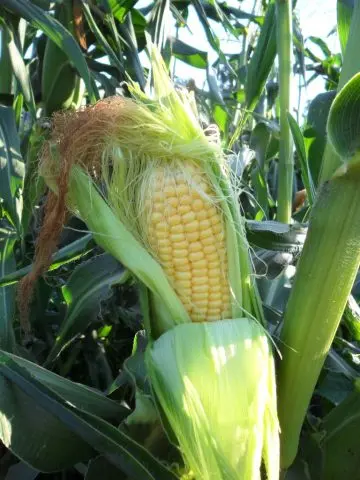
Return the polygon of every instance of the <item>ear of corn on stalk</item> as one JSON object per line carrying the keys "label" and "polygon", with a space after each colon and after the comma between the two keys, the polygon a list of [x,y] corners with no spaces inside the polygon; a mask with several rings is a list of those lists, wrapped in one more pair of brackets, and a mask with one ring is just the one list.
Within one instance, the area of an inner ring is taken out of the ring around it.
{"label": "ear of corn on stalk", "polygon": [[[152,54],[155,101],[144,95],[136,85],[129,85],[134,99],[116,98],[105,100],[82,111],[56,117],[53,137],[44,151],[41,172],[47,183],[60,199],[65,197],[68,208],[81,216],[93,233],[97,242],[127,267],[149,290],[149,310],[145,316],[150,342],[147,361],[154,394],[176,436],[187,466],[198,478],[251,480],[260,479],[260,466],[264,458],[270,480],[278,478],[278,433],[273,359],[266,334],[261,324],[263,320],[261,305],[253,278],[247,243],[234,189],[219,145],[207,137],[200,126],[194,102],[185,94],[174,89],[159,54],[153,49]],[[211,406],[210,395],[214,387],[217,403]]]}

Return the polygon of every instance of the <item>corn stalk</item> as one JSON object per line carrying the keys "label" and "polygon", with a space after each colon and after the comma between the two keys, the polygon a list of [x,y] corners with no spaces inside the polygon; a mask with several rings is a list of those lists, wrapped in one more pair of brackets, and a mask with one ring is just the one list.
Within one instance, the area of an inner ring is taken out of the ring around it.
{"label": "corn stalk", "polygon": [[329,116],[328,135],[337,153],[345,163],[330,180],[323,185],[312,211],[307,238],[297,269],[297,273],[286,310],[281,338],[282,359],[279,369],[279,414],[281,425],[281,464],[283,469],[289,467],[296,456],[301,429],[315,386],[339,324],[360,263],[360,152],[359,106],[360,75],[356,75],[339,93],[333,103]]}
{"label": "corn stalk", "polygon": [[285,223],[290,223],[292,210],[293,161],[293,144],[287,115],[290,110],[291,94],[292,64],[292,4],[291,0],[277,0],[276,5],[277,39],[277,48],[279,63],[279,91],[280,113],[280,139],[279,162],[278,193],[278,221]]}

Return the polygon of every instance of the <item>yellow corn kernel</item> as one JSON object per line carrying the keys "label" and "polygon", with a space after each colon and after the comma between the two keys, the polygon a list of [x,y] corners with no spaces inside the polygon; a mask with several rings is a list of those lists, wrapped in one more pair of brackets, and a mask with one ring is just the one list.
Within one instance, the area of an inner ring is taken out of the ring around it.
{"label": "yellow corn kernel", "polygon": [[171,227],[171,233],[174,234],[184,233],[184,226],[182,224],[178,224]]}
{"label": "yellow corn kernel", "polygon": [[205,254],[209,254],[217,251],[217,246],[214,244],[210,244],[212,245],[207,245],[203,247],[203,251]]}
{"label": "yellow corn kernel", "polygon": [[[185,232],[189,233],[193,232],[198,231],[199,227],[199,222],[196,220],[194,220],[184,225]],[[192,213],[194,212],[190,212],[188,213]],[[187,213],[186,215],[188,215]]]}
{"label": "yellow corn kernel", "polygon": [[191,252],[195,252],[202,251],[203,249],[203,245],[199,242],[193,242],[189,244],[189,251]]}
{"label": "yellow corn kernel", "polygon": [[[167,219],[167,222],[172,226],[178,225],[182,223],[182,217],[179,215],[173,215]],[[162,215],[158,212],[156,212],[156,213]],[[163,218],[162,219],[163,221]]]}
{"label": "yellow corn kernel", "polygon": [[221,210],[214,204],[216,197],[204,175],[193,163],[188,170],[175,167],[172,171],[169,164],[165,167],[160,166],[156,168],[147,188],[150,189],[149,198],[144,205],[144,216],[148,222],[145,238],[162,265],[170,281],[193,321],[206,321],[230,317],[231,307],[230,287],[227,278],[227,260],[225,238],[225,227]]}
{"label": "yellow corn kernel", "polygon": [[193,231],[195,232],[186,232],[186,237],[189,242],[197,242],[195,241],[199,240],[199,232],[197,231]]}
{"label": "yellow corn kernel", "polygon": [[205,256],[203,251],[196,251],[194,252],[190,252],[189,255],[189,260],[192,262],[198,262],[198,261],[203,259]]}
{"label": "yellow corn kernel", "polygon": [[176,280],[180,281],[183,280],[188,280],[192,279],[192,275],[190,270],[186,271],[177,271],[175,272],[175,276]]}
{"label": "yellow corn kernel", "polygon": [[187,213],[191,211],[191,206],[189,205],[184,205],[180,204],[180,206],[179,204],[177,210],[179,214],[183,214]]}

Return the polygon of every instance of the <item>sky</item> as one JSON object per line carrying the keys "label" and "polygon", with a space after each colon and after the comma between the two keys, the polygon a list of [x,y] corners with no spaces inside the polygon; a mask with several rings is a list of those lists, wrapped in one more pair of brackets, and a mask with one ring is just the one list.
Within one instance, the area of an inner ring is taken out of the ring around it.
{"label": "sky", "polygon": [[[298,0],[296,9],[299,19],[301,28],[305,39],[310,36],[317,36],[325,39],[331,50],[335,52],[340,51],[336,35],[328,36],[331,31],[336,25],[336,0]],[[216,53],[212,51],[207,41],[201,25],[198,21],[194,11],[190,11],[188,21],[191,32],[187,29],[181,29],[179,37],[184,42],[197,48],[208,52],[210,62],[217,57]],[[196,85],[200,88],[206,88],[205,79],[207,74],[204,70],[193,68],[180,61],[176,61],[175,75],[183,79],[194,78]],[[215,22],[211,23],[222,42],[223,49],[225,53],[240,53],[241,49],[241,41],[227,36],[222,29],[217,26]],[[324,81],[320,78],[310,84],[303,92],[303,102],[304,104],[323,90]],[[244,0],[241,4],[241,9],[248,12],[251,11],[254,0]],[[227,3],[233,6],[237,6],[240,4],[235,0],[231,0]],[[312,49],[314,53],[318,53],[317,48],[312,45]]]}

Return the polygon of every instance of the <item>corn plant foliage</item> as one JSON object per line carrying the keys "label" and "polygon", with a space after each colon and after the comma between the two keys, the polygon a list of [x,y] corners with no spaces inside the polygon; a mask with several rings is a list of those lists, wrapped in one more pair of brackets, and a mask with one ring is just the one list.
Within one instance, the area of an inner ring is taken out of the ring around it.
{"label": "corn plant foliage", "polygon": [[[143,327],[142,309],[147,302],[147,292],[128,275],[125,268],[98,247],[86,225],[74,217],[69,218],[48,271],[37,283],[29,310],[31,333],[23,334],[17,309],[17,283],[30,271],[43,211],[46,188],[37,175],[39,154],[52,122],[48,115],[60,109],[93,103],[99,96],[130,95],[124,82],[131,78],[144,90],[149,74],[146,58],[146,36],[157,44],[169,66],[182,77],[181,61],[200,70],[206,79],[206,87],[188,78],[175,79],[194,93],[204,127],[214,123],[220,132],[225,152],[231,155],[231,166],[239,178],[241,210],[246,218],[246,230],[269,331],[278,347],[282,348],[280,337],[283,318],[308,230],[310,208],[317,203],[320,171],[328,137],[342,154],[351,156],[359,146],[359,77],[347,84],[334,101],[336,90],[351,69],[352,75],[359,69],[348,49],[358,50],[359,38],[351,23],[354,10],[359,14],[359,1],[338,0],[337,27],[342,52],[332,51],[327,40],[315,36],[305,40],[294,12],[294,73],[309,83],[321,76],[325,81],[324,92],[311,100],[305,115],[287,115],[295,145],[294,191],[292,225],[277,222],[278,160],[280,146],[277,71],[275,1],[262,2],[262,8],[252,12],[217,1],[195,0],[149,2],[146,6],[133,0],[67,1],[68,16],[63,15],[64,1],[52,2],[45,0],[2,0],[0,7],[1,56],[0,61],[0,470],[6,480],[17,478],[31,480],[48,471],[48,477],[68,480],[110,478],[169,480],[179,478],[183,472],[181,459],[168,424],[159,414],[153,398],[144,356],[148,343]],[[356,480],[359,476],[359,395],[358,390],[360,325],[359,284],[356,280],[309,406],[303,428],[297,459],[287,472],[286,480],[329,480],[337,478]],[[180,32],[192,28],[187,19],[196,16],[209,50],[183,40]],[[334,229],[340,230],[349,211],[340,190]],[[229,55],[221,40],[225,36],[240,43],[238,53]],[[314,259],[305,288],[317,270]],[[315,248],[327,256],[327,242]],[[313,329],[313,338],[322,332],[322,326]],[[349,66],[341,77],[343,62]],[[309,299],[316,287],[309,289]]]}
{"label": "corn plant foliage", "polygon": [[346,160],[351,160],[360,149],[360,122],[358,113],[360,104],[360,74],[356,74],[341,90],[334,100],[330,109],[327,127],[330,141],[339,155]]}
{"label": "corn plant foliage", "polygon": [[[13,351],[15,340],[13,328],[13,324],[15,311],[15,298],[16,294],[13,286],[8,286],[0,289],[0,309],[2,321],[0,323],[0,348],[9,351]],[[0,233],[0,266],[1,276],[6,276],[7,272],[12,272],[15,268],[16,264],[13,250],[15,239],[5,235],[2,237]]]}
{"label": "corn plant foliage", "polygon": [[303,134],[306,151],[308,159],[309,167],[313,181],[317,186],[321,167],[322,158],[324,153],[326,142],[326,127],[329,111],[333,100],[334,100],[336,92],[335,90],[330,90],[330,91],[319,94],[310,102],[307,118],[303,130]]}
{"label": "corn plant foliage", "polygon": [[99,313],[99,303],[111,295],[111,286],[121,283],[126,279],[126,272],[123,268],[114,258],[107,254],[102,254],[91,259],[83,263],[76,268],[70,277],[66,285],[62,286],[62,293],[67,307],[67,311],[54,345],[49,354],[47,359],[47,363],[53,362],[56,357],[75,337],[83,332],[90,323],[94,321]]}
{"label": "corn plant foliage", "polygon": [[[144,479],[171,479],[175,477],[143,448],[109,423],[83,409],[79,409],[59,395],[53,390],[37,380],[24,368],[20,366],[11,358],[2,352],[0,368],[2,375],[2,410],[5,414],[2,424],[3,440],[21,458],[43,471],[57,471],[76,462],[87,460],[94,456],[96,451],[109,455],[110,461],[134,478]],[[19,403],[25,406],[20,417],[16,407]],[[51,451],[44,452],[43,443],[51,445]],[[63,448],[59,447],[64,442]]]}
{"label": "corn plant foliage", "polygon": [[0,105],[0,188],[2,203],[3,216],[6,216],[16,229],[20,228],[22,209],[22,205],[20,192],[23,185],[25,170],[24,162],[21,155],[19,138],[17,132],[14,112],[12,108]]}
{"label": "corn plant foliage", "polygon": [[342,52],[343,55],[345,52],[346,46],[350,30],[351,19],[354,6],[354,0],[339,0],[337,3],[337,20],[338,34]]}

